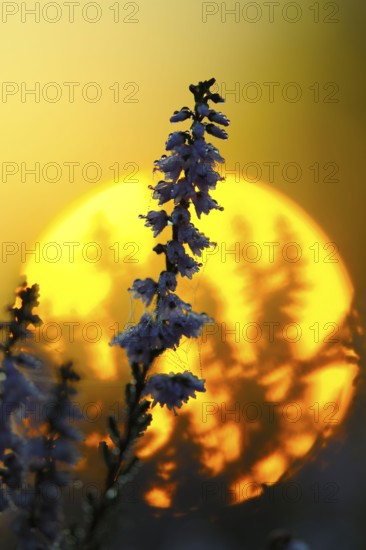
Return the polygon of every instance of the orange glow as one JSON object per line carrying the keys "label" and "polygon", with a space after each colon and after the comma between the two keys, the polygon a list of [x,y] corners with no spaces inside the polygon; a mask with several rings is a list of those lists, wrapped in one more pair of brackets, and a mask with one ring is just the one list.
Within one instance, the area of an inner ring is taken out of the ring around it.
{"label": "orange glow", "polygon": [[85,470],[87,466],[87,460],[85,457],[81,457],[74,467],[74,468],[76,471]]}
{"label": "orange glow", "polygon": [[171,474],[177,467],[176,463],[171,461],[172,462],[166,462],[162,464],[159,465],[158,472],[158,477],[164,480],[169,480]]}
{"label": "orange glow", "polygon": [[108,434],[104,435],[100,433],[96,432],[93,432],[87,436],[84,441],[84,444],[89,447],[98,447],[100,442],[104,441],[109,445],[113,445],[113,443]]}
{"label": "orange glow", "polygon": [[340,424],[344,417],[353,394],[353,380],[357,373],[358,369],[357,365],[346,365],[342,366],[338,365],[331,365],[327,368],[322,370],[318,370],[304,379],[308,386],[307,396],[308,401],[315,404],[313,412],[318,422],[324,424],[328,423],[333,425]]}
{"label": "orange glow", "polygon": [[272,482],[278,479],[284,472],[287,466],[287,461],[283,454],[279,451],[277,451],[257,463],[254,469],[254,476],[256,480],[261,479],[267,480],[267,482]]}
{"label": "orange glow", "polygon": [[230,487],[231,497],[231,504],[237,504],[245,501],[249,499],[258,497],[264,492],[262,487],[250,477],[246,476],[240,478],[233,483]]}
{"label": "orange glow", "polygon": [[241,446],[241,431],[239,426],[233,423],[230,423],[216,427],[214,431],[211,430],[198,438],[203,448],[201,459],[201,461],[212,474],[216,474],[222,471],[227,464],[234,461],[240,456]]}
{"label": "orange glow", "polygon": [[269,388],[266,392],[266,399],[269,401],[276,402],[285,400],[286,396],[291,384],[291,365],[284,365],[279,368],[267,374],[260,379],[260,381],[264,386]]}
{"label": "orange glow", "polygon": [[147,458],[155,453],[166,443],[173,431],[174,425],[174,417],[171,415],[167,415],[165,411],[157,405],[154,409],[152,422],[145,437],[149,440],[149,444],[145,446],[139,447],[138,455],[142,458]]}
{"label": "orange glow", "polygon": [[314,436],[311,434],[304,434],[306,433],[296,436],[294,436],[290,439],[285,442],[284,447],[287,454],[294,457],[300,457],[307,453],[311,448],[314,443]]}
{"label": "orange glow", "polygon": [[171,505],[171,499],[172,487],[169,493],[168,489],[157,488],[153,488],[145,494],[145,499],[148,504],[155,507],[160,508],[169,508]]}

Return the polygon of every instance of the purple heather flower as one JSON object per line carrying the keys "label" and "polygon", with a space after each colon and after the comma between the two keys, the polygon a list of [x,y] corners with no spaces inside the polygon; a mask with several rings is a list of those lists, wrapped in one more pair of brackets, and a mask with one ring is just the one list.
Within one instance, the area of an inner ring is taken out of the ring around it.
{"label": "purple heather flower", "polygon": [[11,356],[5,356],[3,362],[3,367],[5,379],[1,383],[3,392],[1,406],[2,415],[8,414],[18,408],[21,403],[25,403],[28,397],[35,396],[35,397],[40,395],[40,393],[36,386],[21,372],[15,367],[15,361],[16,359]]}
{"label": "purple heather flower", "polygon": [[214,110],[210,110],[208,114],[208,117],[210,121],[220,124],[224,126],[229,126],[230,122],[226,116],[222,113]]}
{"label": "purple heather flower", "polygon": [[157,284],[154,280],[150,278],[142,279],[136,279],[133,284],[132,288],[128,290],[135,292],[134,293],[134,298],[141,298],[145,305],[149,306],[157,290]]}
{"label": "purple heather flower", "polygon": [[215,189],[218,181],[222,181],[224,178],[221,177],[219,173],[213,170],[209,167],[203,167],[203,165],[199,165],[199,167],[197,171],[197,175],[195,179],[196,186],[200,189],[200,191],[206,192],[210,189]]}
{"label": "purple heather flower", "polygon": [[177,286],[177,282],[175,274],[167,271],[163,271],[160,275],[158,283],[158,292],[160,295],[164,295],[169,291],[175,291]]}
{"label": "purple heather flower", "polygon": [[175,293],[169,293],[165,296],[161,297],[157,306],[157,314],[160,320],[166,320],[171,318],[173,314],[178,313],[176,312],[182,313],[191,311],[192,306],[179,298]]}
{"label": "purple heather flower", "polygon": [[159,332],[159,327],[153,317],[148,313],[144,313],[141,318],[138,324],[116,335],[112,340],[110,345],[118,345],[126,349],[127,355],[130,363],[142,363],[147,365],[151,363],[154,352],[162,352],[164,349]]}
{"label": "purple heather flower", "polygon": [[192,133],[195,138],[202,138],[204,135],[205,129],[205,125],[197,121],[193,123],[192,128]]}
{"label": "purple heather flower", "polygon": [[198,103],[196,106],[197,113],[201,116],[207,116],[209,112],[209,110],[208,105],[205,103]]}
{"label": "purple heather flower", "polygon": [[199,271],[200,264],[199,264],[185,252],[184,247],[179,243],[175,241],[169,241],[167,245],[167,255],[168,259],[172,264],[176,264],[179,272],[183,276],[192,277],[194,273]]}
{"label": "purple heather flower", "polygon": [[200,256],[202,255],[202,250],[209,247],[215,244],[210,242],[208,238],[202,233],[197,230],[192,224],[190,224],[184,240],[190,248],[193,254]]}
{"label": "purple heather flower", "polygon": [[205,313],[199,314],[192,312],[182,313],[178,312],[172,314],[169,320],[169,322],[181,336],[184,336],[188,338],[197,338],[200,334],[201,329],[203,325],[213,321]]}
{"label": "purple heather flower", "polygon": [[149,211],[147,215],[140,218],[146,218],[145,227],[151,227],[153,231],[155,237],[157,237],[160,233],[167,225],[169,217],[165,210],[158,211]]}
{"label": "purple heather flower", "polygon": [[200,157],[204,158],[206,155],[206,147],[207,145],[204,139],[202,138],[200,139],[196,139],[193,144],[192,147],[193,151],[195,151],[199,157]]}
{"label": "purple heather flower", "polygon": [[170,410],[177,408],[181,408],[183,402],[187,402],[190,397],[196,398],[195,392],[205,392],[204,384],[205,380],[201,380],[191,373],[187,371],[183,373],[175,374],[171,372],[169,375],[165,374],[160,374],[154,375],[149,378],[144,391],[145,395],[151,394],[154,401],[152,407],[159,403],[162,408],[165,404]]}
{"label": "purple heather flower", "polygon": [[176,147],[184,144],[187,138],[187,133],[183,132],[174,132],[170,134],[168,139],[166,143],[166,150],[171,150],[176,148]]}
{"label": "purple heather flower", "polygon": [[194,196],[195,192],[191,181],[187,178],[182,178],[174,185],[171,198],[174,198],[174,202],[176,205],[183,200],[187,201]]}
{"label": "purple heather flower", "polygon": [[162,180],[158,182],[158,183],[154,188],[153,198],[159,200],[159,205],[161,205],[171,200],[173,193],[174,188],[172,182],[169,182]]}
{"label": "purple heather flower", "polygon": [[204,162],[199,162],[198,164],[197,162],[195,169],[196,173],[198,176],[203,178],[204,177],[211,171],[211,167],[207,164]]}
{"label": "purple heather flower", "polygon": [[228,137],[228,135],[226,131],[213,124],[207,124],[206,127],[206,131],[210,134],[218,138],[223,139],[227,139]]}
{"label": "purple heather flower", "polygon": [[190,223],[189,222],[191,217],[188,209],[182,206],[178,205],[174,209],[171,217],[172,219],[173,224],[177,225]]}
{"label": "purple heather flower", "polygon": [[159,161],[156,161],[156,168],[154,169],[158,169],[164,173],[166,178],[176,182],[182,170],[183,166],[183,160],[180,155],[176,153],[170,156],[163,155]]}
{"label": "purple heather flower", "polygon": [[192,146],[189,144],[183,143],[185,144],[177,145],[174,150],[174,153],[179,155],[181,157],[182,163],[182,168],[184,169],[187,165],[187,160],[188,160],[192,153]]}
{"label": "purple heather flower", "polygon": [[181,224],[176,226],[177,231],[176,232],[176,238],[179,243],[187,243],[190,238],[191,238],[192,230],[194,228],[193,224],[190,223],[186,224],[188,223],[184,224]]}
{"label": "purple heather flower", "polygon": [[196,193],[192,200],[198,217],[199,219],[202,213],[207,214],[213,209],[217,209],[222,211],[223,207],[219,206],[216,200],[212,199],[209,194],[200,191]]}
{"label": "purple heather flower", "polygon": [[187,107],[182,107],[180,111],[175,111],[173,115],[170,119],[170,122],[174,123],[183,121],[191,117],[193,115],[192,114],[191,110]]}
{"label": "purple heather flower", "polygon": [[213,161],[214,162],[224,163],[224,158],[220,156],[218,149],[210,143],[208,143],[206,144],[207,148],[207,157]]}
{"label": "purple heather flower", "polygon": [[159,304],[159,308],[157,312],[157,318],[158,338],[159,344],[163,349],[174,348],[179,345],[180,339],[184,336],[188,338],[195,338],[199,336],[202,326],[212,320],[205,314],[198,314],[191,311],[191,306],[181,301],[176,295],[171,294],[166,297],[163,304]]}

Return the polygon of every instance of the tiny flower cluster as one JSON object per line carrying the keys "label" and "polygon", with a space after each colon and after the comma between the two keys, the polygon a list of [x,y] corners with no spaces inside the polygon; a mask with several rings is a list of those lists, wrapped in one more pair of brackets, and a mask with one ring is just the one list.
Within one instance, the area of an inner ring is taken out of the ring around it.
{"label": "tiny flower cluster", "polygon": [[188,401],[189,397],[195,397],[195,392],[197,391],[204,392],[204,381],[199,379],[191,373],[187,371],[187,372],[175,374],[171,372],[168,376],[161,374],[150,377],[145,387],[144,394],[151,394],[154,400],[152,405],[153,407],[159,402],[161,407],[165,404],[168,409],[172,409],[175,413],[175,407],[180,408],[184,402]]}

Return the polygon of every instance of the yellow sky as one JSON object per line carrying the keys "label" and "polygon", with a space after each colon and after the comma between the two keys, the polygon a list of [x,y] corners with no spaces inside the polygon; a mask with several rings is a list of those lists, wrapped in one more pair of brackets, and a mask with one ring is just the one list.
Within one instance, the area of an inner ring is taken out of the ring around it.
{"label": "yellow sky", "polygon": [[[3,209],[1,219],[2,242],[35,242],[52,220],[74,201],[80,201],[114,176],[110,166],[119,164],[123,180],[136,165],[139,170],[149,170],[164,151],[165,139],[172,128],[168,120],[174,110],[192,102],[188,84],[216,76],[221,91],[235,89],[235,94],[228,93],[222,109],[232,121],[229,131],[229,141],[219,145],[229,170],[239,163],[240,174],[251,164],[260,167],[262,179],[272,184],[303,206],[339,246],[355,280],[362,280],[362,257],[359,252],[363,222],[362,111],[364,92],[361,70],[362,60],[356,25],[360,19],[349,7],[333,14],[320,2],[319,15],[310,9],[311,2],[299,3],[302,13],[295,14],[282,0],[271,24],[268,9],[260,2],[256,8],[245,8],[247,2],[238,2],[240,13],[229,15],[219,3],[190,0],[179,2],[142,0],[137,3],[100,2],[98,12],[85,1],[75,8],[73,24],[68,8],[61,1],[57,12],[45,2],[40,2],[40,23],[16,2],[17,13],[3,6],[0,40],[1,90],[0,113],[2,124],[0,143],[2,169],[1,194]],[[15,255],[2,262],[1,304],[10,299],[16,276],[22,268],[19,256]],[[52,183],[52,169],[43,177],[42,170],[49,163],[57,163],[61,168],[60,180]],[[93,162],[101,168],[101,178],[92,184],[93,168],[83,176],[82,167]],[[39,162],[41,173],[39,184],[25,171]],[[301,178],[293,183],[290,162],[300,166]],[[40,88],[39,102],[25,90]],[[68,100],[72,82],[76,83],[74,103]],[[69,163],[76,163],[74,181],[70,181]],[[299,101],[290,101],[299,90],[301,94]],[[272,162],[275,171],[272,182],[269,169]],[[226,2],[226,10],[233,9],[235,2]],[[99,101],[93,102],[94,93],[102,93]],[[59,101],[51,102],[56,93],[61,93]],[[262,94],[258,101],[252,101],[256,93]],[[97,16],[101,19],[95,23],[87,22]],[[60,16],[60,22],[48,22]],[[323,181],[327,177],[336,181]]]}

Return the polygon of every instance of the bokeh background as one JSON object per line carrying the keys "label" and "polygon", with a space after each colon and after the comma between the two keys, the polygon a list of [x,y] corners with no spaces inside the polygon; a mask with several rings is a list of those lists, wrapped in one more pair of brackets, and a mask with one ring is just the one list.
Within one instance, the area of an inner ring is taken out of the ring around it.
{"label": "bokeh background", "polygon": [[[278,2],[272,9],[264,2],[179,2],[145,1],[76,4],[72,23],[69,8],[62,3],[40,2],[40,19],[26,13],[31,3],[3,3],[0,42],[2,94],[0,103],[1,123],[1,241],[33,244],[57,218],[111,183],[118,163],[121,186],[127,178],[152,171],[153,161],[161,156],[167,135],[171,130],[169,118],[173,111],[188,103],[188,84],[214,76],[226,102],[222,109],[232,122],[229,128],[230,139],[219,146],[228,170],[237,166],[255,181],[259,165],[262,179],[300,205],[338,246],[354,286],[358,307],[364,316],[365,295],[364,205],[365,52],[364,29],[366,6],[359,0],[340,2]],[[145,507],[124,510],[132,516],[129,523],[120,522],[123,533],[130,532],[130,548],[142,548],[150,539],[151,547],[180,549],[182,539],[193,548],[194,543],[216,548],[259,548],[272,528],[285,527],[301,536],[314,550],[340,548],[362,550],[366,536],[361,513],[366,485],[364,466],[366,451],[362,417],[364,398],[361,389],[341,434],[296,475],[303,485],[336,481],[342,489],[337,502],[314,503],[314,499],[302,500],[299,506],[263,497],[232,508],[221,507],[214,520],[208,515],[196,513],[189,519],[171,518],[167,510],[157,518]],[[18,253],[1,260],[0,304],[12,303],[14,289],[25,266]],[[58,181],[52,182],[52,167],[44,179],[41,167],[56,162],[62,169]],[[41,166],[40,181],[24,171],[37,163]],[[94,178],[93,166],[84,175],[81,168],[91,162],[101,170]],[[295,178],[288,163],[300,166],[301,176]],[[40,88],[39,101],[25,91]],[[69,163],[75,163],[75,177],[70,179]],[[135,516],[147,526],[142,534]],[[273,174],[269,173],[268,163],[277,163]]]}

